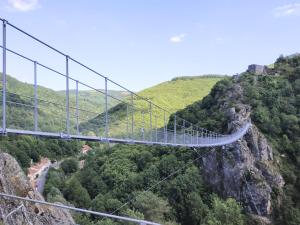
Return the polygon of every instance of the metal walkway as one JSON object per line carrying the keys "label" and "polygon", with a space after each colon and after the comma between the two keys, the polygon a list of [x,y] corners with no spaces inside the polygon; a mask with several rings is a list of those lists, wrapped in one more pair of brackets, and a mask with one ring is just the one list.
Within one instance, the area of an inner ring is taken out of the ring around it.
{"label": "metal walkway", "polygon": [[[197,147],[207,147],[222,146],[230,144],[237,141],[245,135],[252,124],[248,123],[244,125],[244,126],[234,133],[229,135],[224,135],[217,137],[207,137],[197,136],[185,135],[185,139],[187,139],[186,143],[178,142],[180,143],[174,143],[172,140],[165,143],[163,138],[157,141],[140,140],[115,138],[110,138],[80,135],[71,135],[73,134],[68,135],[61,133],[39,132],[26,130],[10,129],[6,129],[6,134],[13,134],[28,135],[41,136],[53,138],[60,138],[68,140],[75,140],[94,141],[106,143],[134,144],[156,145],[171,146]],[[184,139],[184,135],[181,134],[176,137],[178,139]],[[168,135],[170,136],[174,135],[174,132],[168,130]]]}
{"label": "metal walkway", "polygon": [[[223,135],[197,126],[178,116],[149,100],[135,93],[59,50],[42,41],[5,20],[1,18],[2,24],[2,78],[2,88],[0,130],[2,134],[19,134],[41,136],[53,138],[71,139],[117,143],[151,144],[160,145],[195,147],[207,147],[227,145],[240,139],[248,130],[250,123],[245,124],[237,131],[229,135]],[[12,90],[12,85],[8,85],[11,78],[6,74],[13,74],[15,65],[20,62],[30,66],[31,70],[32,83],[27,86],[30,91],[26,93],[22,90]],[[37,60],[40,56],[35,56],[35,51],[27,51],[21,47],[28,45],[24,40],[29,40],[36,46],[46,49],[50,59],[49,64],[56,61],[55,56],[59,57],[60,68],[55,65],[49,66],[44,58],[42,63]],[[48,93],[55,93],[41,87],[40,83],[46,84],[49,78],[59,80],[59,84],[64,83],[64,89],[58,99]],[[94,98],[99,99],[99,105],[93,110],[85,108],[85,101],[79,93],[90,90]],[[124,97],[116,96],[112,90],[121,90]],[[16,46],[14,42],[11,47],[8,37],[21,43]],[[88,76],[93,77],[93,82],[81,80]],[[172,127],[167,123],[172,118]],[[110,108],[113,104],[116,107]]]}

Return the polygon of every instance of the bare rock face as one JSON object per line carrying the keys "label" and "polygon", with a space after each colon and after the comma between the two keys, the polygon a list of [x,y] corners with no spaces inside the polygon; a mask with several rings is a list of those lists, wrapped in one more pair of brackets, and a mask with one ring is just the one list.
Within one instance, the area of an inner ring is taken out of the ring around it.
{"label": "bare rock face", "polygon": [[[52,225],[63,224],[70,225],[75,223],[72,217],[68,211],[49,206],[39,204],[35,204],[23,201],[8,198],[0,197],[0,225],[1,223],[1,219],[4,224],[11,225],[31,224],[34,225]],[[44,201],[43,197],[36,191],[31,187],[29,182],[27,178],[15,159],[7,153],[0,153],[0,192],[8,194],[15,195],[22,197]]]}
{"label": "bare rock face", "polygon": [[[261,224],[269,224],[274,206],[280,202],[280,196],[284,182],[275,162],[273,160],[273,151],[267,140],[254,124],[252,125],[245,136],[238,141],[225,147],[221,150],[213,151],[203,159],[202,163],[204,178],[216,192],[220,193],[223,197],[232,197],[243,204],[247,212],[254,215]],[[234,98],[235,103],[235,107],[228,108],[220,106],[221,110],[226,110],[226,115],[228,119],[228,130],[230,133],[240,128],[245,122],[250,120],[251,106],[242,104],[240,100],[242,91],[236,84],[228,95],[229,98]]]}

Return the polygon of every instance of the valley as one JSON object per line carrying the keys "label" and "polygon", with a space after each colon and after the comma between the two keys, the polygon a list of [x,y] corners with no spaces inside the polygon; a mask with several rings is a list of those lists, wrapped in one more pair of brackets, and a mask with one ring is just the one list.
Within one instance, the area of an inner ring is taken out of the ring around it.
{"label": "valley", "polygon": [[[240,224],[250,225],[255,224],[290,225],[298,224],[300,218],[299,205],[299,143],[300,133],[299,76],[300,56],[292,58],[278,58],[274,64],[274,68],[269,68],[265,74],[256,74],[249,71],[233,77],[212,77],[178,78],[142,91],[140,94],[162,104],[173,106],[173,112],[168,119],[168,128],[173,126],[175,114],[203,127],[225,134],[231,133],[238,128],[246,121],[251,120],[253,125],[246,135],[239,141],[224,147],[193,149],[178,147],[108,144],[102,144],[94,142],[47,140],[24,136],[12,137],[1,137],[1,150],[14,155],[25,171],[30,165],[30,161],[38,162],[41,156],[61,161],[61,168],[49,168],[43,194],[47,201],[67,203],[79,207],[147,220],[173,225],[181,224],[185,225]],[[78,224],[96,225],[101,224],[118,225],[123,223],[80,215],[73,215]],[[91,119],[80,124],[82,130],[91,124],[96,122]],[[111,106],[110,113],[120,113],[120,106]],[[89,146],[87,153],[82,155],[80,148],[84,145]],[[213,84],[210,89],[207,82]],[[182,93],[178,87],[184,87]],[[161,96],[165,92],[165,101]],[[187,94],[186,89],[190,90]]]}

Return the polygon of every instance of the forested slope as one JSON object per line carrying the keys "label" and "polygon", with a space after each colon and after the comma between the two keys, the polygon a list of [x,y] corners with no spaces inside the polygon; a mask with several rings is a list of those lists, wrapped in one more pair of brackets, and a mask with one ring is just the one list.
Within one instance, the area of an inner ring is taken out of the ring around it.
{"label": "forested slope", "polygon": [[[279,195],[281,200],[281,204],[273,204],[279,206],[273,212],[274,223],[291,225],[300,224],[300,136],[300,56],[293,57],[281,57],[277,59],[273,69],[268,69],[267,74],[259,75],[252,74],[247,72],[233,78],[223,80],[217,83],[208,96],[203,99],[203,101],[196,102],[185,109],[176,113],[181,116],[201,126],[224,133],[230,131],[228,121],[233,111],[237,113],[245,106],[249,107],[250,116],[253,123],[266,138],[273,149],[274,161],[283,177],[285,183],[283,187],[284,194],[281,197],[280,190],[273,190],[272,195],[273,202]],[[240,97],[234,96],[235,94],[241,92]]]}

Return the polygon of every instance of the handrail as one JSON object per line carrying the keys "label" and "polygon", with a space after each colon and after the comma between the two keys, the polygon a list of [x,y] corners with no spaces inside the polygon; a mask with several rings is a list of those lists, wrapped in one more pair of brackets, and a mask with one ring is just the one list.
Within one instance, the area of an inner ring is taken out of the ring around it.
{"label": "handrail", "polygon": [[44,201],[26,198],[9,194],[4,193],[0,192],[0,196],[9,198],[16,199],[33,203],[41,204],[50,206],[54,207],[59,208],[70,210],[77,212],[86,213],[92,214],[98,216],[110,218],[120,220],[133,222],[142,225],[161,225],[158,223],[151,222],[149,221],[136,219],[127,217],[114,215],[106,213],[98,212],[90,210],[79,208],[69,206],[61,204],[51,203]]}

